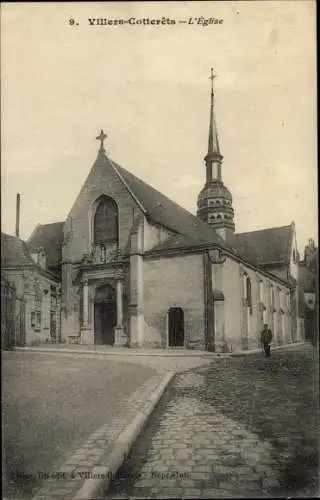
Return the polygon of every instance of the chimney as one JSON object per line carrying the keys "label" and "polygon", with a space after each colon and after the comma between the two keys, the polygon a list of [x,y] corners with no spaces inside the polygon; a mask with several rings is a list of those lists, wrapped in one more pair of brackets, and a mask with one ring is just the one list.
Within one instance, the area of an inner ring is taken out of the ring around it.
{"label": "chimney", "polygon": [[20,195],[18,192],[16,199],[16,236],[19,237],[20,227]]}

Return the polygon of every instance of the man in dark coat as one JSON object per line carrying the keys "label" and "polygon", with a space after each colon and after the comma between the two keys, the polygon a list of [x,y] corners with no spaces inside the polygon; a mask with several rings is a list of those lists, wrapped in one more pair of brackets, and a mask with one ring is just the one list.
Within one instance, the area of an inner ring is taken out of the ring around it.
{"label": "man in dark coat", "polygon": [[265,355],[266,357],[270,357],[270,344],[272,340],[272,331],[269,329],[267,324],[264,324],[264,328],[261,334],[261,343],[263,344]]}

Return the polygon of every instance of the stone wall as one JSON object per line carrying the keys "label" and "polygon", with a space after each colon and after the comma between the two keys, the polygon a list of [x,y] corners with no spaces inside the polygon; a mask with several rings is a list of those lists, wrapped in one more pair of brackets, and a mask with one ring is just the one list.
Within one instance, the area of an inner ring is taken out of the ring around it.
{"label": "stone wall", "polygon": [[127,243],[133,219],[140,210],[137,204],[110,164],[106,161],[98,160],[94,165],[77,198],[67,218],[65,226],[65,243],[63,247],[62,256],[63,261],[69,260],[73,262],[81,260],[84,254],[90,252],[91,236],[91,217],[93,208],[96,201],[101,195],[105,195],[109,196],[117,203],[119,212],[119,247],[123,250]]}
{"label": "stone wall", "polygon": [[[290,314],[290,304],[286,301],[289,293],[289,288],[249,267],[232,259],[227,258],[222,267],[221,276],[217,282],[222,282],[222,289],[225,295],[224,308],[225,324],[224,335],[228,351],[238,351],[244,349],[254,349],[260,346],[260,335],[265,322],[273,330],[273,345],[279,345],[288,342],[291,337],[291,331],[292,323]],[[252,302],[251,313],[246,303],[245,284],[246,277],[250,277]],[[270,286],[273,286],[275,299],[274,312],[272,308]],[[214,273],[213,282],[217,281],[217,277]],[[280,308],[284,311],[283,316],[280,312]],[[260,280],[263,284],[260,289]]]}
{"label": "stone wall", "polygon": [[167,347],[168,337],[168,310],[173,307],[180,307],[184,310],[185,333],[185,347],[192,348],[204,349],[204,286],[202,254],[191,254],[184,256],[179,256],[168,258],[160,258],[152,260],[144,260],[143,265],[144,287],[144,308],[143,346]]}

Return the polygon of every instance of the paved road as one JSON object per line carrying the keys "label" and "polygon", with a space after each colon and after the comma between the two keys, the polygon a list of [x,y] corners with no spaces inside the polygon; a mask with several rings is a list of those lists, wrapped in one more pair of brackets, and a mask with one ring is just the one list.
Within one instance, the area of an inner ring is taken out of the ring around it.
{"label": "paved road", "polygon": [[39,471],[50,473],[55,466],[63,463],[68,454],[79,447],[97,428],[116,419],[121,411],[121,403],[155,373],[151,368],[103,358],[72,355],[68,356],[50,353],[4,352],[2,356],[3,372],[2,403],[5,464],[8,486],[4,493],[6,498],[19,498],[29,495],[33,488],[40,485]]}
{"label": "paved road", "polygon": [[318,398],[318,354],[311,346],[301,347],[275,352],[270,360],[259,355],[222,359],[207,367],[203,367],[177,376],[175,383],[155,411],[141,437],[134,446],[130,455],[119,472],[119,478],[112,483],[106,493],[106,498],[126,498],[130,497],[149,498],[187,497],[200,498],[244,497],[313,496],[318,490],[318,435],[319,421]]}

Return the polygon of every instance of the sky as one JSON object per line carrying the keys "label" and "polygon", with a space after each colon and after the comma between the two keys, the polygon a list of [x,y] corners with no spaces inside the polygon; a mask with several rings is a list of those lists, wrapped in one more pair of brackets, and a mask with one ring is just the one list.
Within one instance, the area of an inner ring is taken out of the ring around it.
{"label": "sky", "polygon": [[[195,214],[197,196],[205,181],[204,157],[207,149],[210,95],[210,67],[219,75],[215,80],[215,112],[223,160],[222,179],[233,195],[236,231],[240,232],[295,223],[299,250],[302,251],[309,238],[317,239],[316,61],[316,3],[308,0],[293,1],[217,2],[177,2],[3,3],[1,9],[1,145],[2,231],[14,235],[16,192],[21,194],[20,237],[27,239],[37,224],[65,220],[95,160],[99,145],[95,138],[102,127],[107,134],[106,151],[112,159]],[[152,25],[135,24],[91,26],[87,18],[125,19],[162,19],[175,20],[176,24]],[[221,24],[197,25],[195,17],[222,19]],[[191,19],[193,24],[179,22]]]}

